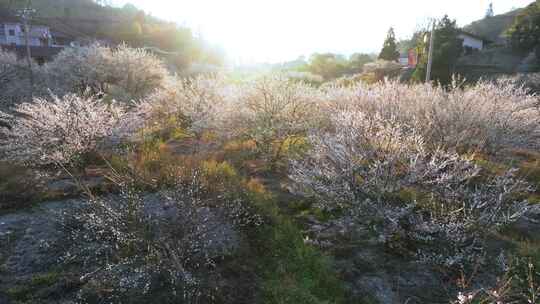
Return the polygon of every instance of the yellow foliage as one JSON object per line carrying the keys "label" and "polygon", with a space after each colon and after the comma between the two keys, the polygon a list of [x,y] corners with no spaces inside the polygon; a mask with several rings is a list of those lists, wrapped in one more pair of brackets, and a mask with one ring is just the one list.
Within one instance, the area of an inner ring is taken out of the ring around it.
{"label": "yellow foliage", "polygon": [[306,149],[308,145],[308,141],[307,137],[303,136],[290,136],[281,142],[274,142],[274,153],[279,151],[281,155],[289,155],[301,152],[305,147]]}
{"label": "yellow foliage", "polygon": [[255,141],[251,140],[232,140],[234,141],[227,142],[224,146],[223,148],[225,152],[229,152],[248,151],[255,151],[256,149],[256,145]]}
{"label": "yellow foliage", "polygon": [[373,84],[378,82],[382,80],[383,79],[378,78],[376,74],[374,73],[362,73],[359,78],[360,80],[361,81],[368,84]]}
{"label": "yellow foliage", "polygon": [[227,162],[219,162],[213,159],[203,161],[200,166],[202,172],[203,182],[207,188],[211,191],[229,190],[232,188],[234,188],[240,184],[240,178],[237,173],[234,167]]}
{"label": "yellow foliage", "polygon": [[246,186],[247,190],[253,193],[260,195],[266,195],[267,193],[265,186],[257,179],[256,178],[252,178],[247,182]]}
{"label": "yellow foliage", "polygon": [[175,140],[179,140],[188,138],[191,136],[185,129],[178,127],[174,128],[173,128],[170,133],[170,138]]}
{"label": "yellow foliage", "polygon": [[201,140],[204,142],[214,142],[218,140],[218,137],[216,133],[214,132],[208,131],[204,131],[201,136]]}

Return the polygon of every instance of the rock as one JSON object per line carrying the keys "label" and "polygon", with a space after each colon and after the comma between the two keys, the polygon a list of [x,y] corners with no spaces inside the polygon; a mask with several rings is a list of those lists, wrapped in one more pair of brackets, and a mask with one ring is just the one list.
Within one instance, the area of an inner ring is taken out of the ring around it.
{"label": "rock", "polygon": [[[48,192],[56,197],[71,197],[81,195],[82,191],[76,183],[70,178],[63,179],[53,180],[44,185]],[[90,189],[97,189],[106,183],[105,177],[99,176],[89,176],[82,179],[81,183]]]}
{"label": "rock", "polygon": [[[207,227],[216,227],[216,229],[210,229],[207,234],[206,241],[203,245],[204,250],[211,255],[221,255],[225,252],[230,252],[239,247],[240,239],[233,226],[225,219],[214,213],[211,209],[205,207],[197,209],[194,216],[194,222],[204,223]],[[165,220],[172,223],[176,222],[181,223],[180,214],[177,206],[170,203],[158,194],[148,194],[143,197],[145,213],[151,218],[158,220]]]}
{"label": "rock", "polygon": [[388,278],[379,275],[375,276],[361,276],[355,283],[356,290],[365,291],[367,294],[362,294],[356,295],[362,298],[375,298],[377,301],[377,303],[384,304],[388,304],[401,303],[396,295],[393,291]]}
{"label": "rock", "polygon": [[536,209],[529,212],[526,216],[521,218],[516,222],[511,225],[510,228],[511,229],[519,234],[524,238],[534,242],[540,242],[540,208],[536,208]]}
{"label": "rock", "polygon": [[[378,256],[369,256],[370,253],[366,254],[364,250],[358,249],[359,254],[354,259],[352,264],[341,263],[341,265],[347,265],[351,268],[345,269],[344,278],[347,282],[352,297],[360,299],[369,299],[374,302],[383,304],[404,303],[417,304],[424,303],[447,303],[448,294],[443,293],[445,290],[444,281],[436,271],[428,266],[412,262],[396,257],[392,257],[379,252]],[[376,249],[370,252],[376,254]]]}
{"label": "rock", "polygon": [[4,294],[1,290],[0,293],[0,304],[10,304],[11,302],[6,294]]}
{"label": "rock", "polygon": [[[60,258],[71,245],[65,241],[69,239],[66,229],[60,226],[62,215],[80,211],[83,205],[90,202],[85,199],[70,199],[58,201],[42,203],[39,207],[23,210],[0,216],[0,291],[11,290],[15,287],[24,289],[17,294],[27,294],[31,291],[32,295],[40,295],[48,300],[52,297],[50,302],[44,301],[38,303],[59,303],[60,299],[65,302],[70,300],[80,288],[74,280],[61,278],[65,281],[52,282],[46,286],[32,286],[32,282],[36,275],[55,273],[59,268]],[[218,228],[205,235],[203,249],[208,251],[215,256],[223,255],[232,251],[239,247],[240,237],[233,226],[228,220],[209,208],[199,208],[195,214],[196,218],[204,219],[206,225],[214,225]],[[177,225],[183,225],[178,216],[178,208],[167,203],[167,200],[158,194],[145,194],[143,198],[144,206],[144,213],[158,222],[164,221]],[[84,269],[69,269],[74,272],[76,278],[80,278],[82,274],[87,273],[92,270]],[[11,294],[5,294],[0,293],[0,304],[9,303]],[[24,288],[37,288],[26,293]],[[117,197],[109,195],[108,199],[114,201]],[[61,272],[66,268],[60,267]]]}
{"label": "rock", "polygon": [[54,246],[62,237],[62,232],[58,230],[56,219],[58,212],[65,210],[69,204],[76,203],[74,200],[62,203],[50,203],[29,212],[5,215],[0,217],[0,242],[7,245],[4,250],[0,250],[0,261],[4,261],[3,269],[12,274],[20,275],[24,275],[37,272],[45,271],[52,265],[57,264],[57,253],[51,250]]}

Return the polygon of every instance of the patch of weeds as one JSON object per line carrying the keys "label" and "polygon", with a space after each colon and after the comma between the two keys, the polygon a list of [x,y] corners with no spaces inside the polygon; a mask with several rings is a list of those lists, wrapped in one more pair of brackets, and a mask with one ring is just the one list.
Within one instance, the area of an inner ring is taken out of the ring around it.
{"label": "patch of weeds", "polygon": [[56,272],[51,272],[47,273],[34,275],[31,279],[31,282],[30,282],[32,286],[46,286],[51,285],[57,282],[60,277],[60,273]]}
{"label": "patch of weeds", "polygon": [[[47,194],[41,192],[37,184],[38,182],[33,174],[28,169],[3,162],[0,162],[0,211],[6,211],[29,207],[32,203],[41,199],[41,196],[45,196]],[[21,191],[21,189],[25,189],[25,191]]]}
{"label": "patch of weeds", "polygon": [[528,181],[538,187],[540,187],[540,160],[535,160],[537,161],[529,161],[523,162],[520,166],[519,174]]}
{"label": "patch of weeds", "polygon": [[369,295],[367,296],[362,297],[359,303],[368,304],[377,304],[381,303],[374,297]]}
{"label": "patch of weeds", "polygon": [[519,242],[518,249],[518,254],[522,257],[530,258],[537,267],[538,268],[540,268],[540,244],[539,242],[535,242],[529,241],[525,240],[527,241],[523,241]]}
{"label": "patch of weeds", "polygon": [[473,159],[474,163],[478,166],[485,170],[488,174],[499,175],[504,174],[509,168],[510,167],[501,163],[492,161],[486,156],[479,155],[475,155]]}
{"label": "patch of weeds", "polygon": [[26,301],[29,299],[29,295],[32,291],[31,286],[17,285],[6,290],[6,294],[12,299],[16,301]]}
{"label": "patch of weeds", "polygon": [[262,288],[264,303],[344,303],[344,290],[341,282],[332,268],[331,260],[312,246],[305,243],[300,229],[289,219],[278,211],[276,200],[271,199],[260,200],[255,202],[259,210],[263,213],[270,223],[256,228],[249,238],[256,255],[258,272],[262,274],[264,281]]}
{"label": "patch of weeds", "polygon": [[52,271],[47,273],[33,275],[28,281],[23,284],[18,284],[12,287],[7,289],[6,294],[12,299],[16,301],[22,301],[24,302],[29,301],[32,303],[39,303],[39,291],[50,287],[57,283],[61,278],[61,273]]}
{"label": "patch of weeds", "polygon": [[263,288],[267,303],[321,303],[325,302],[338,303],[343,302],[343,292],[339,281],[331,269],[330,260],[312,247],[305,244],[298,229],[289,221],[279,223],[279,228],[272,228],[268,231],[264,232],[269,234],[265,250],[266,256],[263,257],[265,268],[262,272],[266,274],[266,281]]}
{"label": "patch of weeds", "polygon": [[224,192],[227,190],[232,190],[237,187],[240,183],[241,179],[236,171],[236,169],[227,162],[219,162],[215,160],[209,160],[201,162],[201,167],[203,183],[205,187],[208,191],[215,192]]}

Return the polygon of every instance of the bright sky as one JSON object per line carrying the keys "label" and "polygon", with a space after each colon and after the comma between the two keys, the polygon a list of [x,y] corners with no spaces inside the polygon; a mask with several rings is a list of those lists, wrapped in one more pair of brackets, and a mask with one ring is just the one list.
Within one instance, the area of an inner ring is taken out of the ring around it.
{"label": "bright sky", "polygon": [[457,20],[460,27],[484,16],[490,2],[493,2],[495,14],[507,12],[513,8],[524,7],[534,0],[340,0],[112,0],[118,6],[130,2],[153,15],[188,26],[210,43],[220,45],[231,59],[242,63],[261,62],[275,62],[292,60],[301,55],[309,55],[315,52],[332,52],[346,54],[357,52],[379,52],[389,26],[395,27],[397,38],[408,38],[419,25],[423,25],[431,17],[440,17],[446,14]]}

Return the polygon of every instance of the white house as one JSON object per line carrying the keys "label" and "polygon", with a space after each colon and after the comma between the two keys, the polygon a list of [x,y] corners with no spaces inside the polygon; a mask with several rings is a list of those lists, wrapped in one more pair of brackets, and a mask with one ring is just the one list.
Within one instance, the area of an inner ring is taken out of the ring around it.
{"label": "white house", "polygon": [[[70,45],[73,40],[68,36],[59,32],[52,32],[48,26],[35,24],[31,24],[28,36],[28,44],[30,47],[31,55],[38,63],[42,63],[50,59],[61,51],[65,47]],[[25,26],[19,18],[11,14],[4,12],[0,12],[0,49],[16,53],[20,57],[26,56],[26,39]]]}
{"label": "white house", "polygon": [[463,40],[463,46],[465,49],[476,50],[480,50],[484,49],[486,45],[490,42],[489,41],[477,35],[469,33],[464,31],[460,31],[458,37]]}
{"label": "white house", "polygon": [[[30,31],[28,37],[28,44],[32,47],[46,47],[59,48],[69,46],[73,40],[72,37],[62,32],[56,31],[52,31],[49,26],[32,23],[30,26]],[[0,12],[0,46],[19,47],[26,46],[26,40],[25,27],[20,18],[6,12]]]}
{"label": "white house", "polygon": [[[18,17],[3,13],[5,14],[0,14],[0,45],[9,46],[26,46],[25,35],[25,27]],[[49,27],[41,25],[33,25],[30,26],[28,38],[28,44],[33,47],[49,47],[53,46],[52,38]]]}
{"label": "white house", "polygon": [[[14,45],[19,46],[26,45],[25,38],[25,28],[22,24],[18,23],[9,23],[5,22],[0,24],[0,44],[9,45]],[[44,26],[36,26],[34,25],[30,27],[30,31],[28,37],[28,44],[31,46],[52,46],[52,37],[50,33],[49,28]]]}
{"label": "white house", "polygon": [[399,63],[403,66],[408,66],[409,62],[408,54],[401,53],[399,59]]}

